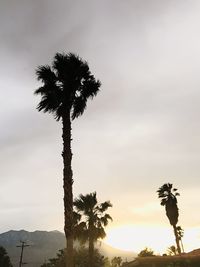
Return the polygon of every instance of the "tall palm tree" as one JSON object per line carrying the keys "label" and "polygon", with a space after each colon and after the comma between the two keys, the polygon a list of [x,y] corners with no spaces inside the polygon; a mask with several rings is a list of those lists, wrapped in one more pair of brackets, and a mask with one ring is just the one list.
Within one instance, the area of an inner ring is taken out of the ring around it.
{"label": "tall palm tree", "polygon": [[179,255],[181,252],[178,234],[176,225],[177,225],[179,214],[177,203],[177,196],[181,195],[178,193],[176,188],[173,188],[173,185],[169,183],[166,183],[157,190],[158,196],[160,199],[161,197],[161,205],[164,206],[165,206],[166,214],[168,218],[170,223],[172,226],[174,230],[175,237],[177,248]]}
{"label": "tall palm tree", "polygon": [[93,98],[98,92],[101,84],[99,80],[96,80],[90,71],[87,62],[82,60],[79,56],[72,53],[64,54],[66,53],[57,53],[54,58],[52,66],[47,65],[39,66],[36,71],[37,79],[42,82],[42,86],[35,90],[36,95],[41,95],[41,100],[37,107],[38,110],[45,112],[52,113],[54,117],[57,121],[62,120],[62,130],[63,150],[62,154],[64,167],[63,170],[64,205],[64,229],[66,237],[67,253],[67,267],[73,267],[73,193],[72,189],[73,181],[72,175],[73,176],[71,164],[72,159],[71,144],[71,122],[76,118],[83,114],[83,113],[86,108],[88,98]]}
{"label": "tall palm tree", "polygon": [[108,224],[109,220],[113,220],[109,214],[105,213],[108,208],[113,206],[112,205],[109,200],[99,204],[97,200],[96,192],[94,192],[89,194],[83,195],[79,195],[79,197],[74,200],[74,205],[76,212],[80,214],[82,217],[82,221],[85,222],[86,228],[86,232],[87,240],[89,244],[89,267],[93,267],[94,249],[94,244],[99,238],[103,239],[106,235],[104,228]]}

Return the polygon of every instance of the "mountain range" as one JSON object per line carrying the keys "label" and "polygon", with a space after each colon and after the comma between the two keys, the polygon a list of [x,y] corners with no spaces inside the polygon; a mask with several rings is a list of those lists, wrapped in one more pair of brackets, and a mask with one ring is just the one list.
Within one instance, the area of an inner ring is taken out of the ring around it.
{"label": "mountain range", "polygon": [[[24,248],[23,258],[23,262],[27,263],[27,267],[39,267],[46,261],[50,258],[54,258],[59,250],[65,248],[65,238],[64,234],[58,231],[49,231],[51,232],[43,231],[37,231],[31,232],[23,230],[18,231],[13,230],[0,234],[0,246],[3,246],[6,250],[9,256],[14,267],[18,267],[19,263],[22,242],[26,242],[25,245],[29,245]],[[111,258],[115,256],[120,256],[124,259],[131,260],[137,255],[135,253],[131,252],[124,251],[116,249],[108,245],[103,242],[98,242],[97,247],[102,254],[107,257]]]}

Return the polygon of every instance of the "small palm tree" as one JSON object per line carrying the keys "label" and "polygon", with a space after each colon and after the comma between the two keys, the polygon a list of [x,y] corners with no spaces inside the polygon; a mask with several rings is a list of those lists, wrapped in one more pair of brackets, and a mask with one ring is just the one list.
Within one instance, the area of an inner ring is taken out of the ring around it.
{"label": "small palm tree", "polygon": [[173,245],[171,246],[167,249],[167,254],[171,256],[179,254],[178,253],[177,248]]}
{"label": "small palm tree", "polygon": [[99,239],[103,239],[106,235],[104,228],[108,224],[109,220],[113,220],[109,214],[105,213],[108,208],[113,206],[112,205],[109,200],[107,201],[99,204],[97,200],[96,192],[84,195],[79,195],[79,197],[74,200],[74,207],[77,213],[81,215],[82,217],[82,221],[80,221],[85,223],[85,231],[84,235],[89,244],[89,267],[93,267],[94,265],[93,259],[94,255],[94,243]]}
{"label": "small palm tree", "polygon": [[177,196],[181,195],[178,193],[176,188],[173,188],[173,185],[169,183],[166,183],[157,190],[158,196],[160,199],[161,197],[161,205],[164,206],[165,206],[166,214],[168,218],[170,223],[172,226],[174,230],[175,238],[178,252],[180,255],[181,251],[179,241],[179,239],[176,226],[178,221],[179,213],[177,203]]}
{"label": "small palm tree", "polygon": [[71,164],[72,159],[71,144],[71,121],[81,116],[86,108],[88,98],[93,98],[99,92],[100,82],[94,78],[89,69],[87,62],[82,60],[79,56],[71,53],[67,54],[63,53],[57,53],[54,58],[52,66],[46,65],[37,67],[36,73],[38,80],[42,82],[42,86],[37,89],[34,94],[41,95],[41,100],[37,107],[38,110],[45,112],[52,113],[57,121],[62,120],[62,130],[63,150],[62,154],[64,167],[63,172],[64,203],[64,228],[67,244],[67,267],[74,267],[73,260],[73,193],[72,189],[73,181],[72,175],[73,176]]}
{"label": "small palm tree", "polygon": [[182,239],[184,235],[184,230],[180,227],[182,226],[177,226],[177,231],[180,242],[181,244],[183,254],[184,252],[184,248]]}

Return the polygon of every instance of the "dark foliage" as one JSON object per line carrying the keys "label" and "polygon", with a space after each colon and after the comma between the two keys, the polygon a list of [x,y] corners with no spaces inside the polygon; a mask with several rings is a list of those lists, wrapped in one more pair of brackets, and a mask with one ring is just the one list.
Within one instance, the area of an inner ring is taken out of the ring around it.
{"label": "dark foliage", "polygon": [[[87,248],[81,247],[80,248],[75,250],[74,257],[74,259],[75,267],[88,267],[89,263],[89,259],[88,252]],[[60,250],[56,258],[49,259],[47,263],[45,263],[40,267],[65,267],[66,262],[65,259],[66,258],[64,250]],[[103,267],[105,259],[103,255],[100,254],[98,250],[95,249],[94,254],[94,267]]]}
{"label": "dark foliage", "polygon": [[138,257],[148,257],[155,256],[153,250],[149,248],[146,247],[146,248],[141,251],[140,252],[138,255]]}
{"label": "dark foliage", "polygon": [[66,53],[57,53],[54,58],[53,64],[51,68],[49,65],[40,66],[37,68],[36,73],[38,80],[42,82],[43,86],[39,87],[35,92],[35,94],[39,94],[43,97],[37,107],[39,111],[42,111],[52,113],[57,120],[61,118],[68,108],[71,113],[71,118],[74,119],[82,115],[86,107],[88,98],[93,98],[98,92],[101,84],[100,81],[95,79],[91,73],[87,62],[82,60],[79,56],[72,53],[64,54]]}
{"label": "dark foliage", "polygon": [[177,203],[177,199],[176,197],[180,195],[177,191],[177,189],[172,187],[174,186],[173,185],[169,183],[166,183],[158,189],[158,197],[161,198],[161,205],[164,206],[165,206],[166,214],[169,220],[171,225],[175,225],[177,224],[179,215]]}
{"label": "dark foliage", "polygon": [[12,265],[10,261],[10,259],[5,249],[5,247],[4,249],[1,245],[0,247],[0,267],[12,267]]}
{"label": "dark foliage", "polygon": [[[74,203],[75,213],[78,220],[79,217],[79,224],[77,221],[77,225],[84,225],[84,227],[82,226],[83,232],[82,230],[83,237],[84,235],[88,241],[89,237],[89,236],[92,231],[94,241],[98,241],[96,240],[100,238],[103,239],[106,235],[104,228],[108,224],[109,220],[112,220],[111,216],[107,213],[105,213],[108,208],[113,206],[112,205],[109,200],[99,204],[97,200],[96,193],[96,192],[84,195],[81,194],[78,198],[75,199]],[[77,235],[77,239],[81,238],[81,232],[80,235]]]}

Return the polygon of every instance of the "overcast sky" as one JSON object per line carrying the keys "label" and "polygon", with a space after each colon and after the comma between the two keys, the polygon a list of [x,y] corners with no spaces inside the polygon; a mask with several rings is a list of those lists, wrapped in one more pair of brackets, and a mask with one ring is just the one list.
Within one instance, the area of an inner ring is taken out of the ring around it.
{"label": "overcast sky", "polygon": [[62,150],[61,125],[50,115],[37,112],[36,107],[40,99],[32,94],[39,84],[36,80],[35,70],[38,65],[50,64],[56,52],[73,52],[78,54],[89,63],[91,71],[102,83],[101,91],[94,100],[88,102],[88,107],[83,116],[73,122],[73,152],[74,196],[92,192],[96,190],[99,201],[109,200],[114,204],[110,213],[114,220],[111,227],[124,224],[169,225],[163,207],[160,207],[156,191],[163,183],[170,182],[179,189],[180,224],[186,229],[200,227],[200,217],[197,211],[200,205],[199,193],[200,189],[200,125],[199,121],[200,103],[200,2],[196,0],[100,0],[61,0],[57,1],[49,0],[0,0],[0,70],[1,106],[0,121],[1,125],[0,138],[0,233],[11,229],[42,230],[63,230]]}

